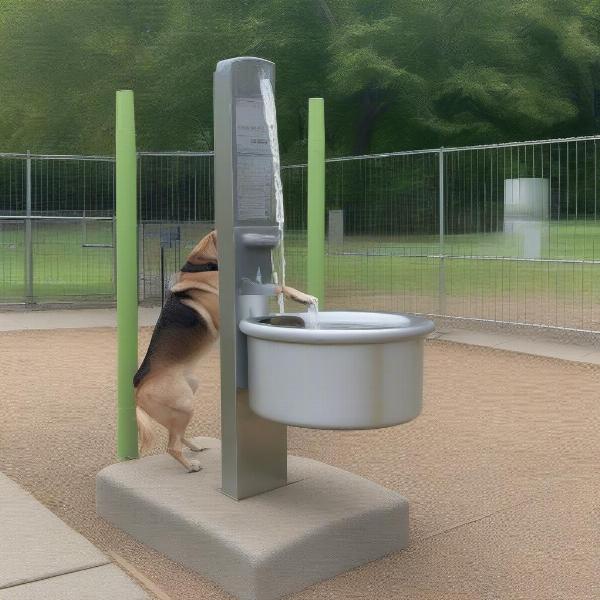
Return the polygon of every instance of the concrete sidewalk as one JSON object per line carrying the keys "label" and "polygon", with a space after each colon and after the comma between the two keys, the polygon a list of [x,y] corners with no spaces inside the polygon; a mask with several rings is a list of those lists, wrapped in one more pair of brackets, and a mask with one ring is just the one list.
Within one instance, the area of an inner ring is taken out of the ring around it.
{"label": "concrete sidewalk", "polygon": [[1,533],[0,556],[0,600],[112,600],[116,598],[131,600],[148,600],[146,593],[85,538],[73,530],[9,478],[0,473],[0,529]]}
{"label": "concrete sidewalk", "polygon": [[[482,346],[577,362],[600,364],[600,346],[582,343],[578,344],[571,341],[559,342],[546,340],[541,337],[528,336],[522,333],[502,333],[487,331],[478,331],[442,326],[431,337],[438,339],[471,345]],[[70,309],[39,311],[0,312],[0,331],[42,330],[105,327],[116,327],[116,311],[113,307],[107,309]],[[139,307],[139,326],[153,326],[158,318],[161,307]]]}
{"label": "concrete sidewalk", "polygon": [[431,337],[437,339],[470,345],[480,346],[570,361],[600,365],[600,351],[597,347],[590,344],[577,344],[570,342],[559,342],[530,337],[520,334],[477,331],[462,329],[449,329],[443,328],[433,333]]}

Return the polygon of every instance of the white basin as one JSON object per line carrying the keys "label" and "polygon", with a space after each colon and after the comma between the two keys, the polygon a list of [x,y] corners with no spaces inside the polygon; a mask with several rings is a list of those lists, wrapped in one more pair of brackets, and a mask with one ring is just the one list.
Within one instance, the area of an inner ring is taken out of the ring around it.
{"label": "white basin", "polygon": [[[420,317],[374,312],[321,312],[319,316],[320,329],[306,329],[307,314],[300,313],[245,319],[240,322],[240,330],[248,336],[248,382],[250,407],[259,416],[292,426],[326,429],[366,429],[386,427],[410,421],[420,414],[422,402],[423,362],[424,338],[435,329],[432,322]],[[271,323],[291,318],[297,326],[284,326]]]}

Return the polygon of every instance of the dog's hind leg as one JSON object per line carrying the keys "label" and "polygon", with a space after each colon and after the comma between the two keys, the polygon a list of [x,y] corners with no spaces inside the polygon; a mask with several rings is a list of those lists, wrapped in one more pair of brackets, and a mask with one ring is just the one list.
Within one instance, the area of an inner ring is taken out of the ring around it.
{"label": "dog's hind leg", "polygon": [[155,420],[168,430],[168,445],[167,452],[180,463],[190,472],[200,471],[201,467],[197,461],[189,461],[183,454],[185,431],[193,415],[193,394],[188,382],[182,377],[178,375],[167,375],[160,377],[156,377],[147,383],[138,394],[138,405]]}
{"label": "dog's hind leg", "polygon": [[207,448],[201,448],[197,446],[187,438],[183,438],[182,441],[184,445],[192,451],[195,452],[201,452],[209,449]]}
{"label": "dog's hind leg", "polygon": [[[193,375],[186,373],[184,376],[194,395],[199,385],[199,379]],[[183,437],[182,440],[184,446],[185,446],[193,452],[201,452],[206,450],[209,448],[201,448],[197,446],[187,438]]]}
{"label": "dog's hind leg", "polygon": [[182,450],[185,443],[185,431],[193,414],[192,410],[188,411],[177,409],[173,409],[172,416],[167,426],[169,436],[168,443],[167,452],[183,465],[189,472],[196,472],[202,469],[200,465],[197,461],[190,461],[183,456]]}
{"label": "dog's hind leg", "polygon": [[188,461],[183,455],[182,450],[183,438],[181,434],[170,430],[169,435],[168,447],[167,452],[180,463],[190,472],[196,472],[201,470],[202,468],[197,461]]}

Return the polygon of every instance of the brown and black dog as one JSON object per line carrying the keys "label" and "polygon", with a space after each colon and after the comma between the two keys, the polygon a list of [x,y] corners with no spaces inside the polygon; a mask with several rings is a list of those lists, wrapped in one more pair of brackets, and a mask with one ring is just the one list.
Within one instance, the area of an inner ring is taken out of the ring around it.
{"label": "brown and black dog", "polygon": [[[195,452],[203,451],[185,438],[185,432],[194,412],[193,397],[199,383],[194,374],[198,361],[219,337],[219,285],[217,239],[216,231],[212,231],[197,244],[176,276],[156,325],[145,357],[134,377],[138,427],[142,451],[152,443],[153,433],[149,416],[168,430],[168,453],[181,463],[189,472],[199,471],[201,467],[197,461],[189,461],[183,454],[183,445]],[[313,297],[286,286],[278,290],[287,297],[306,304],[316,301]]]}

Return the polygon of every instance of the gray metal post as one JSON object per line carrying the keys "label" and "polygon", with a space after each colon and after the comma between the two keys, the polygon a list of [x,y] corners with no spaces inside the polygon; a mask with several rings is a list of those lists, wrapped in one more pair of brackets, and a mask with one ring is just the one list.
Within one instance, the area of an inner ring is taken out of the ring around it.
{"label": "gray metal post", "polygon": [[439,173],[439,251],[440,258],[439,269],[438,299],[439,301],[439,315],[446,315],[446,295],[445,272],[445,208],[444,204],[445,192],[444,188],[445,184],[444,148],[439,149],[439,163],[438,167]]}
{"label": "gray metal post", "polygon": [[32,185],[31,156],[28,149],[26,163],[26,215],[25,224],[24,247],[24,269],[25,299],[26,303],[30,304],[34,302],[33,291],[33,264],[32,231]]}
{"label": "gray metal post", "polygon": [[287,434],[285,426],[259,417],[250,410],[248,402],[246,340],[238,327],[239,321],[249,315],[252,310],[266,314],[267,304],[265,296],[242,295],[243,280],[256,281],[259,268],[262,281],[268,283],[271,278],[271,250],[280,242],[273,201],[273,164],[260,87],[260,76],[268,77],[274,85],[274,64],[264,60],[244,57],[219,62],[214,75],[215,210],[219,253],[222,462],[222,492],[233,498],[241,499],[287,485]]}

